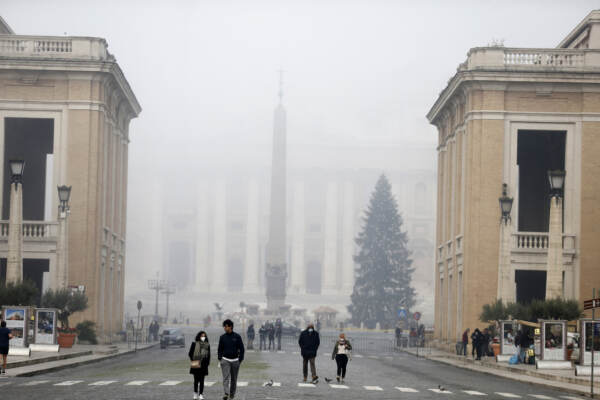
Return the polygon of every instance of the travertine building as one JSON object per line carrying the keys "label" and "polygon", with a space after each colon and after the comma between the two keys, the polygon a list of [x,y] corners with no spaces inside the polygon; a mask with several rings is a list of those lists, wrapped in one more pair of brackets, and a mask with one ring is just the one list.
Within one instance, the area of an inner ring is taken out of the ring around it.
{"label": "travertine building", "polygon": [[[600,11],[593,11],[554,49],[522,49],[499,47],[473,48],[429,111],[428,118],[439,130],[436,259],[436,338],[454,342],[465,328],[482,325],[478,318],[482,305],[497,300],[527,302],[534,298],[546,298],[550,285],[565,298],[582,300],[591,296],[593,287],[600,287],[600,246],[598,202],[600,198],[600,163],[597,158],[600,147]],[[564,201],[556,203],[562,207],[562,230],[559,210],[558,225],[550,223],[550,196],[547,172],[551,170],[566,170]],[[511,218],[502,224],[499,203],[503,184],[507,185],[508,196],[514,199]],[[554,250],[551,238],[554,226],[558,226],[558,241]],[[547,257],[557,251],[557,257]]]}
{"label": "travertine building", "polygon": [[13,158],[23,158],[26,162],[23,180],[23,259],[23,278],[33,280],[41,290],[57,285],[51,278],[57,266],[57,251],[59,239],[57,235],[57,185],[72,185],[68,226],[68,285],[83,289],[89,298],[89,309],[77,317],[96,321],[100,337],[107,337],[121,329],[124,288],[127,167],[130,120],[141,112],[140,106],[114,57],[108,52],[106,40],[100,38],[63,36],[59,37],[17,35],[0,19],[0,158],[0,173],[3,178],[3,189],[0,193],[3,214],[0,232],[0,279],[4,280],[6,272],[8,200],[10,178],[7,161]]}

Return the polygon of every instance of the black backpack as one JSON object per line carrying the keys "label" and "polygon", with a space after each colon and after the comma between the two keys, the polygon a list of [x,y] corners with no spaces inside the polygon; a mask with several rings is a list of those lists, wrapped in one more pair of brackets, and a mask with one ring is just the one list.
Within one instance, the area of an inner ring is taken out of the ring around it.
{"label": "black backpack", "polygon": [[516,346],[520,346],[521,342],[521,335],[519,334],[517,334],[514,340],[514,342]]}

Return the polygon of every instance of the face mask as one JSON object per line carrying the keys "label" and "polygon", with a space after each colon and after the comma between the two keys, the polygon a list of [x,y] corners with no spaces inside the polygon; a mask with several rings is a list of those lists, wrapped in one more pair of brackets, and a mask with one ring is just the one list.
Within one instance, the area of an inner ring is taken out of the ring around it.
{"label": "face mask", "polygon": [[339,343],[343,343],[346,341],[343,339],[338,340],[341,342]]}
{"label": "face mask", "polygon": [[206,342],[206,337],[201,337],[200,340],[204,342],[205,340]]}
{"label": "face mask", "polygon": [[314,329],[310,328],[309,327],[308,332],[312,333],[314,331],[312,330]]}

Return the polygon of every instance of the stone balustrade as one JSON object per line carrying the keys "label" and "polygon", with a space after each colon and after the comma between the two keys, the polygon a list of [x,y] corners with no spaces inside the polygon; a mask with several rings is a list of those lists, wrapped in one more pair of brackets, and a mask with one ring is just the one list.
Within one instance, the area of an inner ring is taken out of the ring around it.
{"label": "stone balustrade", "polygon": [[467,61],[459,66],[459,70],[474,70],[491,68],[516,69],[548,69],[552,70],[595,69],[600,68],[600,51],[596,50],[566,49],[526,49],[495,47],[480,47],[469,50]]}
{"label": "stone balustrade", "polygon": [[[24,221],[22,228],[24,241],[32,240],[45,241],[56,241],[58,238],[58,222],[36,221]],[[8,239],[9,227],[8,221],[0,221],[0,239]]]}
{"label": "stone balustrade", "polygon": [[[513,249],[526,251],[527,250],[540,250],[547,251],[549,243],[549,236],[547,232],[519,232],[512,234]],[[563,250],[575,250],[575,240],[576,236],[573,234],[563,234]]]}
{"label": "stone balustrade", "polygon": [[0,35],[0,57],[17,58],[37,58],[70,59],[95,60],[103,61],[114,59],[107,49],[107,44],[105,40],[101,38],[85,37],[67,37],[8,35]]}

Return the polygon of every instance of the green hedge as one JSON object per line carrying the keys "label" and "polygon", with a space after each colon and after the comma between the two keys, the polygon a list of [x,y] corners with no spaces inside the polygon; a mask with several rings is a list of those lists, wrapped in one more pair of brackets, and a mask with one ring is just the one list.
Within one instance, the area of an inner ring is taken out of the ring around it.
{"label": "green hedge", "polygon": [[514,319],[536,322],[540,319],[555,320],[575,320],[582,317],[583,311],[580,304],[575,300],[566,300],[558,298],[549,300],[535,300],[528,304],[518,303],[512,303],[504,304],[500,299],[493,303],[484,305],[480,314],[479,319],[484,322]]}

